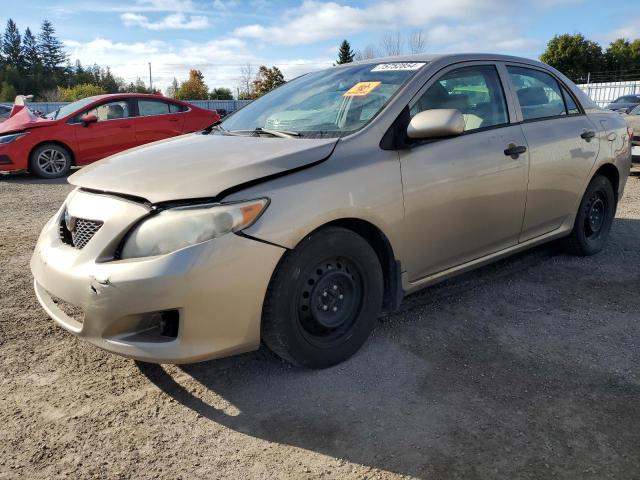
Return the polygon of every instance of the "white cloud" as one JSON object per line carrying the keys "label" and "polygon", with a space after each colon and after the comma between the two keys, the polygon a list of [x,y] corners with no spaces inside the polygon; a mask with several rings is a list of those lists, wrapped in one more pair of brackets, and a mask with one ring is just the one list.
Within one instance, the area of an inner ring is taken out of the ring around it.
{"label": "white cloud", "polygon": [[259,65],[277,65],[283,72],[285,78],[290,79],[303,73],[332,65],[332,58],[325,57],[298,59],[268,59],[259,55],[243,39],[231,38],[209,41],[201,43],[187,42],[177,46],[161,41],[156,41],[129,43],[115,42],[101,37],[90,42],[64,41],[72,60],[78,59],[85,65],[97,64],[110,67],[114,75],[122,77],[127,83],[140,78],[146,82],[148,78],[148,62],[152,62],[152,69],[154,86],[165,89],[175,76],[179,81],[187,79],[189,69],[194,68],[201,70],[209,87],[227,87],[234,90],[239,83],[241,66],[251,63],[256,71]]}
{"label": "white cloud", "polygon": [[480,2],[473,0],[431,0],[427,6],[423,0],[407,0],[400,5],[396,2],[380,1],[363,8],[344,5],[333,2],[321,2],[314,0],[305,0],[300,7],[285,12],[280,20],[269,26],[254,24],[238,27],[233,34],[242,37],[260,39],[265,42],[289,45],[301,44],[339,37],[349,34],[381,28],[398,28],[399,26],[422,27],[433,21],[448,19],[463,19],[475,16],[479,13],[492,10],[504,0],[491,0]]}
{"label": "white cloud", "polygon": [[128,27],[137,26],[147,29],[152,30],[180,29],[191,30],[202,29],[208,27],[208,18],[204,16],[192,16],[188,17],[181,13],[170,14],[156,22],[150,21],[147,16],[131,12],[121,14],[121,19],[124,25]]}

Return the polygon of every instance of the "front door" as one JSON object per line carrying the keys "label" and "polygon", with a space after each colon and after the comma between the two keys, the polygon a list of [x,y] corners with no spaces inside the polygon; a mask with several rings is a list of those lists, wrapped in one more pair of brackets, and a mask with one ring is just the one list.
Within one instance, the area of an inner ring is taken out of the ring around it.
{"label": "front door", "polygon": [[[137,145],[135,133],[135,119],[130,113],[130,105],[127,99],[107,102],[82,113],[74,118],[72,127],[74,128],[77,145],[77,162],[81,164],[91,162],[133,147]],[[79,120],[87,114],[94,114],[99,120],[94,123],[84,124]]]}
{"label": "front door", "polygon": [[406,239],[408,256],[405,267],[410,282],[518,244],[524,211],[528,160],[527,153],[508,155],[504,151],[511,146],[524,147],[526,143],[520,125],[510,125],[507,103],[497,70],[494,65],[474,65],[450,70],[428,86],[423,94],[410,107],[411,116],[427,109],[440,108],[459,109],[465,118],[465,133],[459,137],[423,142],[400,152],[400,157],[405,204]]}

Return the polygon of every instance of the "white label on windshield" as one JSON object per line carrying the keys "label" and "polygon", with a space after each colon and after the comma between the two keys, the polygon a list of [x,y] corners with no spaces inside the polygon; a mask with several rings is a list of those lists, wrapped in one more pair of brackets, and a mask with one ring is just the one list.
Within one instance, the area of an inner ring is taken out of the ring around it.
{"label": "white label on windshield", "polygon": [[412,71],[417,70],[426,64],[423,62],[413,62],[411,63],[392,63],[380,64],[375,67],[371,70],[372,72],[389,71],[395,71],[410,70]]}

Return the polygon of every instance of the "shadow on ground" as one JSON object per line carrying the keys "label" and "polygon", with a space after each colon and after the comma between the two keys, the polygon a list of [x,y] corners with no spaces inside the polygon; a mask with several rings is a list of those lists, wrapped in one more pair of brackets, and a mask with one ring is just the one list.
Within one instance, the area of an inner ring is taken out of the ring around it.
{"label": "shadow on ground", "polygon": [[[640,231],[639,220],[616,219],[609,249],[594,258],[572,258],[559,253],[553,245],[539,248],[476,271],[408,298],[402,312],[382,319],[369,342],[351,361],[324,371],[299,370],[281,362],[265,349],[237,357],[181,367],[180,375],[170,374],[161,366],[139,363],[139,370],[158,387],[186,407],[215,422],[251,436],[290,445],[393,472],[429,478],[544,478],[555,476],[578,478],[628,478],[628,472],[640,472],[640,391],[637,313],[640,309],[636,288],[640,285],[640,268],[627,268],[627,262],[638,262],[636,247]],[[199,382],[205,393],[180,384],[184,373]]]}

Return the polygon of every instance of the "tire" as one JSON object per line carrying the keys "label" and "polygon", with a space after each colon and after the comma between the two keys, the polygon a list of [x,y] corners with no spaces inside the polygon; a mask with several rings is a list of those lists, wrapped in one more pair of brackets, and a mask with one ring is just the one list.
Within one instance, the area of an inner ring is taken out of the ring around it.
{"label": "tire", "polygon": [[56,143],[47,143],[37,147],[32,153],[30,159],[30,172],[36,176],[41,178],[50,179],[62,177],[68,174],[70,170],[72,162],[72,156],[68,149]]}
{"label": "tire", "polygon": [[581,201],[572,232],[564,241],[564,247],[567,253],[580,256],[588,256],[593,255],[601,251],[607,239],[616,212],[616,200],[612,184],[607,178],[601,175],[597,175],[591,180]]}
{"label": "tire", "polygon": [[262,339],[269,348],[283,359],[297,366],[312,368],[327,368],[348,359],[363,345],[373,328],[381,310],[383,294],[383,277],[381,265],[375,251],[362,237],[347,229],[331,227],[313,233],[307,237],[293,250],[284,255],[270,283],[263,308],[262,329]]}

